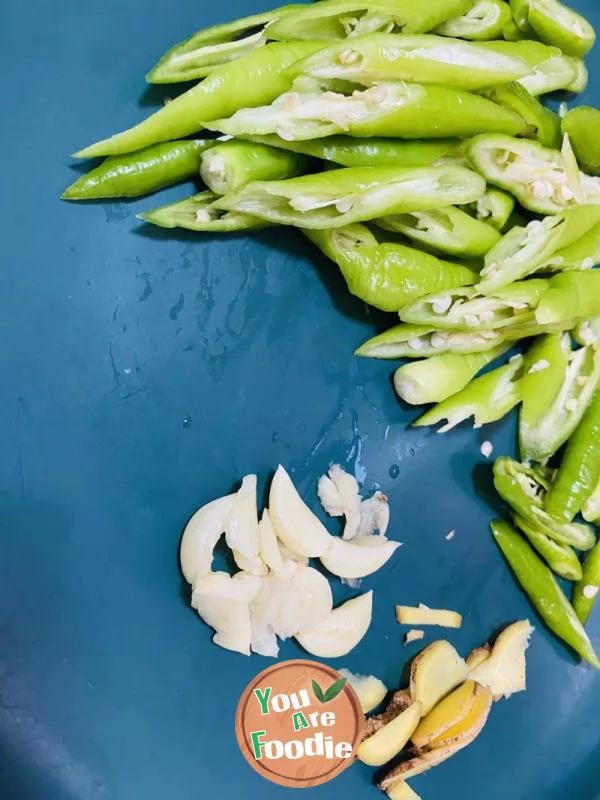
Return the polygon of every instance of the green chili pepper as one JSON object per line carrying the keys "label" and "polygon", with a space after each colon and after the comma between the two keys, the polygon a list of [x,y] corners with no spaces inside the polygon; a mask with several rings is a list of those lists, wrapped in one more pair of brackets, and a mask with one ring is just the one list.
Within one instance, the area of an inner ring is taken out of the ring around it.
{"label": "green chili pepper", "polygon": [[477,219],[481,221],[486,222],[499,231],[503,231],[510,219],[515,206],[515,200],[513,196],[507,192],[491,187],[487,187],[483,196],[475,203],[467,206],[466,210],[474,213]]}
{"label": "green chili pepper", "polygon": [[151,146],[135,153],[122,156],[109,157],[96,168],[78,178],[61,196],[63,200],[84,200],[120,197],[135,197],[154,192],[196,175],[199,169],[203,152],[218,143],[213,140],[195,140],[193,141],[175,141]]}
{"label": "green chili pepper", "polygon": [[551,487],[550,474],[548,470],[533,468],[525,464],[520,464],[506,456],[497,459],[494,468],[494,484],[499,494],[517,516],[533,527],[559,543],[569,545],[581,550],[588,550],[594,546],[596,537],[590,526],[568,522],[552,517],[544,508],[544,500]]}
{"label": "green chili pepper", "polygon": [[438,429],[438,433],[446,432],[470,417],[474,416],[474,428],[479,428],[484,425],[501,419],[520,402],[521,397],[520,384],[523,362],[522,356],[516,356],[507,364],[472,380],[465,388],[428,411],[412,424],[416,427],[434,425],[443,420],[447,420],[446,424]]}
{"label": "green chili pepper", "polygon": [[600,315],[600,271],[590,270],[586,271],[575,271],[560,273],[552,278],[548,290],[541,299],[535,312],[536,320],[541,324],[551,324],[564,319],[586,319]]}
{"label": "green chili pepper", "polygon": [[521,204],[530,210],[542,214],[556,214],[580,203],[600,203],[600,179],[589,176],[579,171],[569,159],[569,147],[564,147],[562,152],[544,147],[536,142],[499,135],[481,135],[465,144],[465,155],[471,166],[483,175],[487,181],[514,194]]}
{"label": "green chili pepper", "polygon": [[214,203],[219,197],[211,192],[204,192],[174,203],[169,204],[139,215],[138,218],[148,223],[165,228],[181,228],[193,231],[204,232],[233,232],[261,228],[268,224],[263,221],[245,214],[225,212],[214,207]]}
{"label": "green chili pepper", "polygon": [[492,40],[501,38],[504,28],[512,19],[510,7],[504,0],[478,0],[473,7],[460,16],[446,22],[436,28],[435,33],[445,36],[454,37],[476,41]]}
{"label": "green chili pepper", "polygon": [[444,330],[470,330],[475,331],[494,330],[514,325],[521,325],[534,319],[533,312],[548,288],[549,282],[540,278],[515,283],[484,296],[480,295],[475,288],[457,288],[423,297],[399,311],[401,320],[413,324],[431,326]]}
{"label": "green chili pepper", "polygon": [[[546,217],[542,221],[534,220],[524,228],[514,227],[486,254],[478,290],[483,294],[491,293],[538,270],[551,259],[554,254],[576,241],[579,236],[583,236],[600,220],[600,205],[583,205],[576,206],[553,217]],[[593,275],[593,273],[568,273],[554,277],[547,297],[539,303],[543,309],[536,318],[539,324],[551,324],[567,318],[572,319],[593,316],[595,305],[592,298],[581,298],[577,295],[578,277],[569,280],[570,276]],[[560,310],[556,307],[557,293],[560,289],[560,301],[569,290],[570,304],[561,305]],[[571,309],[579,312],[571,317]],[[552,287],[557,287],[553,294]],[[589,283],[594,284],[593,278]]]}
{"label": "green chili pepper", "polygon": [[425,3],[415,0],[373,0],[357,2],[334,0],[322,0],[321,2],[307,5],[299,11],[278,20],[269,26],[268,33],[269,38],[286,41],[297,39],[339,39],[358,36],[376,32],[410,34],[427,32],[448,19],[459,15],[469,8],[472,0],[429,0]]}
{"label": "green chili pepper", "polygon": [[513,519],[515,524],[527,538],[533,547],[542,557],[555,574],[567,580],[576,581],[580,579],[582,574],[581,564],[574,549],[568,545],[560,544],[521,518],[515,515]]}
{"label": "green chili pepper", "polygon": [[360,138],[379,136],[390,138],[428,138],[467,137],[490,131],[514,134],[525,133],[527,125],[521,117],[478,95],[446,87],[399,82],[385,83],[347,96],[341,93],[321,90],[288,92],[279,97],[272,105],[259,108],[243,108],[228,118],[210,122],[209,128],[235,136],[261,135],[273,133],[289,141],[322,138],[342,132]]}
{"label": "green chili pepper", "polygon": [[572,64],[575,71],[575,79],[565,88],[569,91],[580,94],[586,90],[589,82],[589,73],[585,62],[581,59],[571,59]]}
{"label": "green chili pepper", "polygon": [[515,82],[504,86],[498,86],[485,92],[485,96],[502,106],[520,115],[529,126],[529,134],[532,138],[536,138],[541,144],[547,147],[561,147],[561,121],[558,115],[545,107],[521,85]]}
{"label": "green chili pepper", "polygon": [[384,217],[376,222],[384,230],[401,233],[410,239],[420,243],[432,251],[462,257],[473,258],[485,255],[499,240],[500,234],[494,227],[471,217],[464,211],[455,207]]}
{"label": "green chili pepper", "polygon": [[231,140],[217,145],[202,156],[200,174],[204,182],[213,193],[222,195],[239,190],[249,182],[259,180],[279,180],[294,177],[306,171],[310,163],[309,157],[259,144]]}
{"label": "green chili pepper", "polygon": [[562,131],[568,135],[578,161],[584,171],[593,175],[600,175],[600,110],[587,106],[581,106],[568,112],[562,121]]}
{"label": "green chili pepper", "polygon": [[591,496],[587,500],[582,510],[582,516],[587,522],[596,523],[600,518],[600,480]]}
{"label": "green chili pepper", "polygon": [[527,22],[543,42],[559,47],[567,55],[581,58],[589,52],[594,44],[596,35],[593,27],[584,17],[557,0],[519,0],[523,5],[527,4]]}
{"label": "green chili pepper", "polygon": [[579,424],[569,440],[559,468],[545,501],[545,508],[552,516],[570,521],[581,511],[585,503],[591,496],[600,480],[600,392],[597,391]]}
{"label": "green chili pepper", "polygon": [[579,323],[578,324],[572,333],[573,337],[577,343],[583,346],[588,345],[593,345],[597,347],[600,345],[600,317],[596,317],[589,320],[585,320]]}
{"label": "green chili pepper", "polygon": [[521,33],[530,35],[533,34],[533,30],[530,25],[528,20],[529,8],[529,0],[509,0],[513,19]]}
{"label": "green chili pepper", "polygon": [[512,17],[505,25],[502,32],[502,36],[506,41],[511,42],[515,42],[523,40],[529,38],[529,37],[520,30]]}
{"label": "green chili pepper", "polygon": [[394,375],[394,387],[400,398],[411,405],[420,405],[432,403],[440,403],[465,388],[480,370],[502,355],[509,349],[509,345],[502,345],[487,352],[463,355],[453,354],[435,355],[420,361],[410,362],[397,369]]}
{"label": "green chili pepper", "polygon": [[586,270],[591,269],[600,262],[600,224],[592,226],[589,231],[572,244],[555,252],[549,260],[540,267],[540,271],[561,272],[576,270]]}
{"label": "green chili pepper", "polygon": [[354,355],[382,359],[418,358],[442,354],[468,354],[488,352],[502,345],[506,339],[498,332],[470,332],[438,331],[430,327],[407,324],[400,324],[369,340],[356,350]]}
{"label": "green chili pepper", "polygon": [[523,403],[520,416],[519,437],[522,458],[545,463],[568,439],[579,424],[600,382],[600,353],[593,346],[571,351],[570,335],[550,334],[536,339],[527,354],[523,380]]}
{"label": "green chili pepper", "polygon": [[406,304],[429,292],[432,286],[443,288],[471,284],[477,280],[477,272],[470,267],[443,261],[413,248],[393,243],[379,243],[368,229],[361,225],[352,225],[342,228],[330,230],[305,230],[306,235],[326,255],[338,265],[351,293],[371,305],[383,311],[396,312]]}
{"label": "green chili pepper", "polygon": [[527,594],[543,620],[556,635],[570,646],[583,658],[595,667],[600,668],[600,662],[586,633],[574,610],[551,571],[513,527],[504,522],[496,520],[492,524],[492,533],[521,586]]}
{"label": "green chili pepper", "polygon": [[464,165],[463,150],[464,142],[458,139],[438,140],[416,140],[398,141],[382,138],[358,139],[343,135],[333,136],[324,139],[293,141],[282,139],[276,135],[248,136],[250,141],[311,156],[346,167],[374,166],[419,167],[437,166],[453,164]]}
{"label": "green chili pepper", "polygon": [[573,589],[572,603],[575,611],[582,624],[586,624],[596,601],[600,587],[600,544],[597,544],[586,557],[583,567],[583,575]]}
{"label": "green chili pepper", "polygon": [[187,136],[203,128],[205,122],[233,114],[239,107],[241,101],[246,106],[256,106],[272,102],[276,97],[289,88],[290,83],[284,74],[285,69],[295,61],[322,47],[322,42],[292,42],[285,44],[273,44],[253,51],[236,61],[220,66],[205,80],[173,100],[141,123],[108,139],[96,143],[75,154],[76,158],[89,158],[106,155],[115,155],[132,152],[156,143]]}
{"label": "green chili pepper", "polygon": [[579,68],[574,59],[564,55],[560,49],[528,39],[520,41],[509,42],[505,41],[482,42],[480,46],[489,48],[502,53],[510,53],[523,59],[533,70],[532,74],[519,79],[519,83],[525,87],[532,95],[537,96],[561,89],[567,89],[577,80]]}
{"label": "green chili pepper", "polygon": [[243,18],[233,22],[213,26],[198,32],[186,40],[176,45],[166,53],[146,76],[147,81],[154,84],[182,82],[195,80],[206,76],[223,64],[233,61],[266,44],[268,25],[278,19],[304,7],[300,5],[287,5],[265,13]]}
{"label": "green chili pepper", "polygon": [[531,74],[531,69],[527,63],[517,56],[493,51],[478,44],[433,35],[399,36],[392,34],[373,34],[348,41],[338,42],[294,64],[288,71],[296,76],[303,74],[318,79],[340,79],[366,86],[388,81],[417,81],[421,84],[434,84],[448,86],[455,89],[478,90],[517,80]]}
{"label": "green chili pepper", "polygon": [[406,213],[439,206],[472,202],[483,193],[486,184],[479,176],[461,167],[448,167],[401,169],[390,167],[374,167],[344,168],[278,182],[257,182],[249,184],[238,192],[225,197],[216,204],[218,208],[250,214],[271,222],[287,224],[310,229],[341,227],[350,223],[368,220],[394,213]]}

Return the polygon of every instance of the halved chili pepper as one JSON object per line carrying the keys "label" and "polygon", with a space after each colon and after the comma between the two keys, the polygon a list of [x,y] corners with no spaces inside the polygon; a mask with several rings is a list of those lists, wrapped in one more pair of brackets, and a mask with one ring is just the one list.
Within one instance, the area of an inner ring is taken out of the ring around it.
{"label": "halved chili pepper", "polygon": [[180,228],[198,232],[230,232],[250,230],[266,227],[268,223],[246,214],[234,212],[228,212],[215,208],[214,203],[219,197],[211,192],[203,192],[183,200],[172,203],[138,215],[139,219],[156,226],[171,229]]}
{"label": "halved chili pepper", "polygon": [[584,561],[582,577],[574,587],[572,601],[575,612],[582,623],[586,624],[597,599],[600,588],[600,544],[597,544],[590,552]]}
{"label": "halved chili pepper", "polygon": [[513,519],[514,523],[527,538],[533,547],[541,556],[555,574],[567,580],[576,581],[582,577],[582,567],[575,551],[570,545],[561,544],[548,536],[530,523],[515,515]]}

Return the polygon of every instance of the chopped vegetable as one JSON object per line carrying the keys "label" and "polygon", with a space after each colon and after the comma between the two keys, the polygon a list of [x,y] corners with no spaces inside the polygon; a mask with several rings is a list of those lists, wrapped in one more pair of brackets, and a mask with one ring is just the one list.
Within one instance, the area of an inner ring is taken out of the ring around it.
{"label": "chopped vegetable", "polygon": [[400,624],[413,625],[435,625],[450,628],[460,628],[462,624],[462,616],[455,611],[432,609],[420,603],[417,608],[399,605],[396,606],[396,612],[397,620]]}

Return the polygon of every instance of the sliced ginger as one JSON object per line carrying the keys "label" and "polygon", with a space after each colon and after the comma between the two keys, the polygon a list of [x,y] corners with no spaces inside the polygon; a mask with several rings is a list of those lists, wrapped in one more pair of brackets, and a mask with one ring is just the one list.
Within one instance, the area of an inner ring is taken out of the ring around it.
{"label": "sliced ginger", "polygon": [[490,688],[494,699],[509,698],[512,694],[526,690],[526,662],[525,653],[529,645],[529,640],[534,630],[528,620],[522,620],[507,627],[498,637],[489,656],[470,672],[470,677],[475,681]]}
{"label": "sliced ginger", "polygon": [[458,613],[454,611],[441,609],[432,609],[420,603],[417,607],[413,607],[397,605],[396,610],[397,621],[401,624],[418,626],[427,625],[432,625],[450,628],[460,628],[462,624],[462,616]]}
{"label": "sliced ginger", "polygon": [[466,663],[459,655],[451,644],[443,640],[431,644],[420,653],[414,660],[411,667],[410,688],[412,700],[421,702],[423,707],[423,716],[426,716],[439,701],[467,679],[468,671]]}
{"label": "sliced ginger", "polygon": [[470,680],[464,683],[437,704],[424,719],[422,719],[411,739],[417,749],[422,749],[428,746],[434,740],[441,736],[464,720],[472,709],[475,699],[477,686],[474,681]]}
{"label": "sliced ginger", "polygon": [[468,713],[443,733],[431,741],[430,745],[432,749],[461,746],[460,748],[467,746],[478,736],[487,721],[492,705],[492,694],[490,689],[474,683],[475,688],[473,702]]}
{"label": "sliced ginger", "polygon": [[359,759],[370,766],[381,766],[389,761],[403,749],[413,734],[420,720],[423,706],[417,701],[361,744],[356,755]]}

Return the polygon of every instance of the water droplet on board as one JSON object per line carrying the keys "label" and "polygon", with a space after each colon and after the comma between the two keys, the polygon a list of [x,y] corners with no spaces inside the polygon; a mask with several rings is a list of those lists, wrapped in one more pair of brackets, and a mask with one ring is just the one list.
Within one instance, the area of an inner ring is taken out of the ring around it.
{"label": "water droplet on board", "polygon": [[400,467],[396,464],[395,464],[391,466],[389,470],[389,474],[392,479],[396,479],[399,475],[400,471]]}
{"label": "water droplet on board", "polygon": [[415,452],[416,452],[414,448],[410,448],[408,452],[411,457],[415,456]]}
{"label": "water droplet on board", "polygon": [[192,418],[190,417],[186,417],[183,421],[183,427],[186,428],[190,428],[192,424]]}

